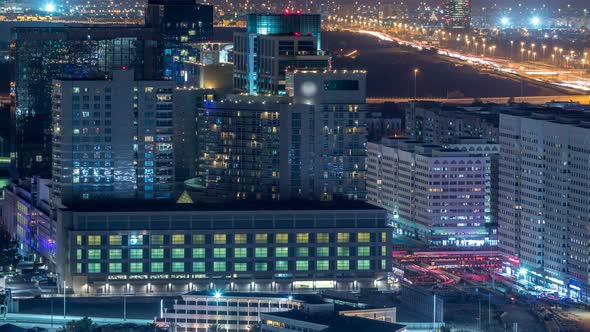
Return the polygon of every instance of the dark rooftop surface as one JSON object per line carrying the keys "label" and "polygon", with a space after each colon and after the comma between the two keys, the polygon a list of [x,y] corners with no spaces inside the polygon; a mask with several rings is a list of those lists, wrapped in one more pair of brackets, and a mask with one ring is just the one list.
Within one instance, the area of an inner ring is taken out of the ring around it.
{"label": "dark rooftop surface", "polygon": [[172,200],[161,200],[157,201],[151,200],[106,200],[104,201],[96,201],[73,203],[62,210],[68,210],[82,212],[116,212],[167,211],[255,211],[276,211],[285,210],[289,211],[338,210],[372,210],[377,211],[382,209],[364,202],[358,201],[337,201],[327,202],[307,200],[297,200],[273,202],[251,201],[216,203],[210,203],[196,202],[192,204],[179,204]]}
{"label": "dark rooftop surface", "polygon": [[[291,294],[269,293],[247,292],[221,292],[220,295],[219,301],[225,301],[232,297],[253,298],[283,299],[289,299],[290,296],[293,300],[300,301],[307,303],[316,304],[326,303],[319,295],[315,294]],[[183,296],[214,296],[216,292],[208,291],[193,291],[185,294]]]}
{"label": "dark rooftop surface", "polygon": [[331,314],[321,314],[311,315],[302,311],[294,310],[293,311],[268,313],[269,315],[302,321],[329,326],[330,327],[321,332],[391,332],[400,331],[406,326],[399,324],[357,317],[352,317],[339,315],[335,313]]}

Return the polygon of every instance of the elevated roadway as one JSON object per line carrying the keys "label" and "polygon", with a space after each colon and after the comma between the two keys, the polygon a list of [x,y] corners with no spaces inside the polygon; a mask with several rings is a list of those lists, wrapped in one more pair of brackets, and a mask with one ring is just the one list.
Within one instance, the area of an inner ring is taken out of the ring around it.
{"label": "elevated roadway", "polygon": [[585,95],[571,95],[549,96],[535,96],[513,97],[498,97],[476,98],[459,98],[455,99],[439,98],[406,98],[384,97],[377,97],[367,98],[367,103],[373,104],[388,103],[390,102],[395,103],[405,103],[413,101],[433,101],[448,104],[456,104],[461,105],[472,104],[476,100],[485,103],[490,103],[505,104],[510,100],[516,103],[543,104],[551,102],[573,102],[585,105],[590,105],[590,94]]}

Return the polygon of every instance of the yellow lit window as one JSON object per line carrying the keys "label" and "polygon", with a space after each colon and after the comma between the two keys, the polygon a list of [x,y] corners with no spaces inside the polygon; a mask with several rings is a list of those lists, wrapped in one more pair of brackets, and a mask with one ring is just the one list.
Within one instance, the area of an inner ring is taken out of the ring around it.
{"label": "yellow lit window", "polygon": [[345,243],[349,242],[350,237],[349,233],[338,233],[337,236],[337,242],[340,243]]}
{"label": "yellow lit window", "polygon": [[268,242],[268,234],[264,233],[262,234],[256,234],[255,239],[256,243],[261,244],[261,243],[263,244]]}
{"label": "yellow lit window", "polygon": [[195,244],[205,244],[205,235],[203,234],[193,234],[192,237],[192,243]]}
{"label": "yellow lit window", "polygon": [[234,237],[234,243],[237,244],[247,244],[247,234],[235,234]]}
{"label": "yellow lit window", "polygon": [[76,238],[76,244],[81,246],[82,244],[82,237],[81,235],[77,235]]}
{"label": "yellow lit window", "polygon": [[226,244],[226,238],[227,238],[226,234],[214,234],[214,244]]}
{"label": "yellow lit window", "polygon": [[309,243],[309,233],[297,233],[296,236],[296,242],[299,243]]}
{"label": "yellow lit window", "polygon": [[275,237],[276,241],[274,242],[279,243],[288,243],[289,237],[287,233],[277,233]]}
{"label": "yellow lit window", "polygon": [[316,236],[316,243],[329,243],[329,237],[330,239],[329,233],[317,233]]}
{"label": "yellow lit window", "polygon": [[89,235],[88,238],[88,245],[94,246],[98,246],[101,245],[101,236],[97,235]]}
{"label": "yellow lit window", "polygon": [[122,241],[122,236],[120,235],[110,235],[109,238],[109,245],[121,245]]}
{"label": "yellow lit window", "polygon": [[164,243],[164,236],[162,235],[151,235],[150,238],[150,244],[153,245],[163,245]]}
{"label": "yellow lit window", "polygon": [[185,244],[185,235],[183,234],[173,234],[172,237],[172,244],[175,245],[181,245]]}
{"label": "yellow lit window", "polygon": [[387,234],[386,232],[382,232],[381,235],[382,240],[381,241],[383,242],[387,242]]}
{"label": "yellow lit window", "polygon": [[362,232],[364,233],[358,233],[357,236],[357,242],[370,242],[370,233],[366,232]]}

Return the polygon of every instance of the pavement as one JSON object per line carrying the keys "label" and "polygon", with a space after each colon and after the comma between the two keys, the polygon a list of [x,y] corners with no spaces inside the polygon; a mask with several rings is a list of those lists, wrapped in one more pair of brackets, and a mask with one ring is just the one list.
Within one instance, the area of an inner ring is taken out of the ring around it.
{"label": "pavement", "polygon": [[[0,318],[0,324],[9,323],[25,328],[38,327],[46,328],[51,331],[55,331],[61,328],[65,323],[82,319],[82,316],[70,316],[56,315],[22,314],[20,313],[8,313],[5,318]],[[90,317],[89,318],[98,325],[106,325],[128,323],[143,325],[153,323],[153,320],[139,319],[131,319],[123,320],[122,318]]]}

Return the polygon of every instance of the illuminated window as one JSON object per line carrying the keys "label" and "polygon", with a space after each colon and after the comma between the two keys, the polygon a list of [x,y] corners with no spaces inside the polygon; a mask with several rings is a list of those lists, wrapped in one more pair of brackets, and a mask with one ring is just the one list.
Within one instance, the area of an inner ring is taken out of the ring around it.
{"label": "illuminated window", "polygon": [[383,270],[387,270],[387,266],[386,261],[387,260],[383,259],[381,261],[381,269]]}
{"label": "illuminated window", "polygon": [[89,249],[88,252],[88,259],[96,260],[101,259],[101,250],[99,249]]}
{"label": "illuminated window", "polygon": [[296,242],[299,243],[308,243],[309,241],[309,233],[297,233],[296,236]]}
{"label": "illuminated window", "polygon": [[246,272],[248,270],[247,267],[247,263],[234,263],[234,271],[237,272]]}
{"label": "illuminated window", "polygon": [[265,262],[258,262],[256,263],[255,264],[255,271],[267,271],[268,269],[268,264]]}
{"label": "illuminated window", "polygon": [[387,254],[386,246],[381,246],[381,256],[386,256]]}
{"label": "illuminated window", "polygon": [[163,259],[164,257],[164,249],[160,248],[152,248],[151,251],[151,259]]}
{"label": "illuminated window", "polygon": [[143,263],[137,262],[133,262],[131,263],[130,264],[130,273],[142,273],[143,271]]}
{"label": "illuminated window", "polygon": [[315,265],[315,269],[319,271],[328,271],[330,268],[330,261],[317,261]]}
{"label": "illuminated window", "polygon": [[350,267],[349,260],[337,260],[337,270],[349,270]]}
{"label": "illuminated window", "polygon": [[283,243],[288,243],[289,237],[287,233],[280,233],[275,235],[275,241],[276,243],[280,243],[285,244]]}
{"label": "illuminated window", "polygon": [[337,256],[349,256],[350,252],[349,248],[347,247],[337,247]]}
{"label": "illuminated window", "polygon": [[278,271],[288,271],[288,261],[276,261],[275,266],[275,270]]}
{"label": "illuminated window", "polygon": [[183,262],[173,262],[172,265],[172,272],[184,272],[185,268],[185,263]]}
{"label": "illuminated window", "polygon": [[358,233],[357,236],[357,242],[370,242],[370,233],[366,232],[362,232],[364,233]]}
{"label": "illuminated window", "polygon": [[226,244],[226,234],[214,234],[214,244]]}
{"label": "illuminated window", "polygon": [[381,241],[383,242],[387,242],[387,234],[386,232],[382,232],[381,235]]}
{"label": "illuminated window", "polygon": [[150,237],[150,241],[151,245],[163,245],[164,243],[164,236],[162,235],[151,235]]}
{"label": "illuminated window", "polygon": [[143,245],[143,235],[130,235],[129,238],[129,245]]}
{"label": "illuminated window", "polygon": [[112,273],[121,273],[122,271],[122,264],[120,263],[109,263],[109,272]]}
{"label": "illuminated window", "polygon": [[299,271],[307,271],[309,267],[308,261],[304,260],[306,261],[300,260],[302,261],[296,261],[296,270]]}
{"label": "illuminated window", "polygon": [[309,253],[309,249],[305,247],[306,248],[296,248],[296,257],[308,257]]}
{"label": "illuminated window", "polygon": [[185,244],[185,235],[183,234],[173,234],[172,237],[172,244],[175,245],[181,245]]}
{"label": "illuminated window", "polygon": [[88,273],[101,273],[101,264],[99,263],[88,263]]}
{"label": "illuminated window", "polygon": [[76,266],[76,273],[82,273],[82,263],[77,263]]}
{"label": "illuminated window", "polygon": [[264,244],[268,242],[268,234],[256,234],[255,238],[255,242],[259,244]]}
{"label": "illuminated window", "polygon": [[109,252],[109,259],[122,259],[122,250],[120,249],[110,249]]}
{"label": "illuminated window", "polygon": [[264,258],[268,257],[268,248],[255,248],[255,257],[258,258]]}
{"label": "illuminated window", "polygon": [[288,257],[289,253],[288,247],[279,247],[275,249],[275,256],[278,257]]}
{"label": "illuminated window", "polygon": [[329,243],[329,237],[330,239],[329,233],[317,233],[316,236],[316,243]]}
{"label": "illuminated window", "polygon": [[130,259],[142,259],[143,257],[143,249],[130,249],[129,251],[130,255]]}
{"label": "illuminated window", "polygon": [[370,256],[370,247],[366,246],[361,246],[363,247],[358,247],[357,252],[357,256]]}
{"label": "illuminated window", "polygon": [[82,259],[83,254],[83,250],[81,249],[77,249],[76,252],[76,256],[77,260],[82,260],[83,258]]}
{"label": "illuminated window", "polygon": [[193,262],[193,272],[205,272],[205,262]]}
{"label": "illuminated window", "polygon": [[184,258],[185,254],[185,249],[183,248],[173,248],[172,251],[172,258],[179,259],[180,259]]}
{"label": "illuminated window", "polygon": [[77,235],[76,238],[76,244],[78,245],[82,245],[82,237],[81,235]]}
{"label": "illuminated window", "polygon": [[205,257],[205,248],[193,248],[192,253],[193,254],[193,258],[204,259]]}
{"label": "illuminated window", "polygon": [[89,235],[88,238],[88,245],[91,246],[97,246],[101,245],[101,236],[99,235]]}
{"label": "illuminated window", "polygon": [[226,258],[226,248],[214,248],[214,258]]}
{"label": "illuminated window", "polygon": [[370,261],[368,260],[359,260],[357,263],[357,269],[360,270],[369,270],[370,268]]}
{"label": "illuminated window", "polygon": [[247,234],[235,234],[234,237],[234,243],[237,244],[247,244]]}
{"label": "illuminated window", "polygon": [[329,247],[318,247],[316,250],[316,256],[319,257],[328,257],[329,255]]}
{"label": "illuminated window", "polygon": [[114,245],[121,245],[122,243],[122,236],[120,235],[110,235],[109,238],[109,245],[113,246]]}
{"label": "illuminated window", "polygon": [[193,234],[192,237],[192,243],[195,244],[205,244],[205,235],[203,234]]}
{"label": "illuminated window", "polygon": [[350,239],[349,233],[338,233],[337,236],[337,242],[340,243],[345,243],[349,242],[349,237]]}
{"label": "illuminated window", "polygon": [[226,262],[214,262],[213,264],[214,272],[225,272],[226,270]]}
{"label": "illuminated window", "polygon": [[235,248],[234,251],[234,257],[237,258],[246,258],[248,257],[247,252],[247,248]]}
{"label": "illuminated window", "polygon": [[152,262],[151,265],[151,272],[155,273],[159,273],[164,272],[164,263],[162,262]]}

